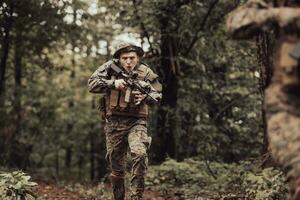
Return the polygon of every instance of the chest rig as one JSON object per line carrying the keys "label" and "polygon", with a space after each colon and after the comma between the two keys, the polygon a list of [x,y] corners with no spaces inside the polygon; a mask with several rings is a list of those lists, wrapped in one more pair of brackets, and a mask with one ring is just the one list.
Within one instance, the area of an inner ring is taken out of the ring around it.
{"label": "chest rig", "polygon": [[[133,96],[131,88],[125,88],[127,89],[123,90],[112,89],[108,91],[105,97],[106,105],[106,114],[107,116],[116,115],[125,116],[140,117],[144,117],[146,118],[148,114],[148,106],[143,100],[139,105],[135,105],[134,100],[134,96]],[[148,67],[142,64],[133,69],[133,73],[137,74],[136,80],[147,81],[146,79],[148,71]],[[117,74],[113,73],[111,75],[111,80],[115,80],[120,78]]]}
{"label": "chest rig", "polygon": [[284,87],[295,87],[293,86],[299,87],[300,85],[300,65],[299,61],[300,51],[300,38],[298,34],[294,34],[282,33],[278,41],[276,50],[275,54],[274,67],[274,71],[273,82],[278,83],[279,83]]}
{"label": "chest rig", "polygon": [[[295,21],[285,27],[281,28],[279,32],[279,36],[277,41],[275,54],[274,61],[274,69],[273,74],[274,72],[273,81],[275,83],[279,83],[284,88],[291,88],[295,87],[299,88],[300,86],[300,29],[299,25]],[[283,7],[288,6],[290,7],[299,8],[299,0],[277,0],[276,2],[278,7]]]}
{"label": "chest rig", "polygon": [[300,65],[299,61],[300,57],[300,36],[299,27],[292,23],[287,26],[280,29],[275,48],[272,83],[267,89],[265,93],[265,107],[267,112],[267,116],[271,116],[275,113],[282,111],[285,111],[294,115],[300,116],[299,105],[300,107]]}

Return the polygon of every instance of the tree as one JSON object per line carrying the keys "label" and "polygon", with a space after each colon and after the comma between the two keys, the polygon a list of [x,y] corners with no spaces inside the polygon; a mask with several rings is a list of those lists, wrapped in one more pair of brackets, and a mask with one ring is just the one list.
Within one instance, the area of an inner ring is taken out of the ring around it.
{"label": "tree", "polygon": [[[1,90],[0,95],[3,103],[5,99],[4,92],[6,87],[14,87],[14,90],[8,90],[9,92],[13,91],[13,110],[7,113],[5,112],[10,110],[5,108],[5,103],[1,107],[5,116],[12,119],[12,124],[3,124],[2,129],[1,141],[4,143],[0,144],[2,148],[1,155],[7,154],[9,158],[21,152],[14,152],[14,145],[21,145],[15,142],[15,138],[18,137],[21,131],[22,117],[24,109],[22,107],[22,97],[23,89],[22,80],[26,71],[26,65],[29,65],[23,61],[31,60],[32,63],[37,62],[43,62],[47,60],[47,58],[44,53],[45,58],[41,58],[43,55],[43,49],[52,45],[58,38],[61,34],[60,30],[51,30],[54,26],[60,26],[64,16],[63,14],[59,14],[60,10],[64,9],[65,3],[61,0],[62,5],[52,4],[48,2],[28,1],[10,1],[9,3],[3,2],[1,6],[6,11],[3,20],[6,33],[3,38],[3,55],[1,61]],[[17,155],[16,160],[12,159],[11,162],[17,164],[17,166],[24,166],[24,163],[28,158],[19,159],[17,163],[18,157]],[[14,83],[10,80],[5,81],[5,77],[10,77],[9,73],[14,73]],[[11,66],[14,65],[14,70],[7,68]],[[9,98],[11,93],[7,93],[7,97]],[[27,156],[31,153],[24,152]],[[39,38],[39,42],[36,42],[36,38]],[[28,149],[31,149],[29,144]],[[8,50],[10,46],[11,51]]]}

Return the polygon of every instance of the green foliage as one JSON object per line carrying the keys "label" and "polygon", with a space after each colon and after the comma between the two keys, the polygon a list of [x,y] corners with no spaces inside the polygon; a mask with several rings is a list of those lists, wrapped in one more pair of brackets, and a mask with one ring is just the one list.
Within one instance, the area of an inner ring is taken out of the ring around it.
{"label": "green foliage", "polygon": [[[219,1],[214,7],[212,1],[176,1],[160,0],[156,1],[133,1],[129,3],[120,0],[114,10],[118,15],[118,20],[122,25],[135,27],[140,31],[144,41],[149,40],[151,44],[150,49],[157,49],[162,54],[166,48],[161,45],[163,36],[170,38],[169,44],[175,51],[170,56],[174,66],[161,66],[161,55],[147,61],[156,68],[157,72],[168,77],[168,81],[163,80],[164,85],[170,82],[172,75],[178,82],[178,86],[173,85],[168,87],[173,91],[164,90],[166,96],[174,91],[172,87],[176,87],[176,95],[169,100],[160,111],[166,113],[166,119],[154,128],[155,132],[162,127],[171,127],[176,145],[174,158],[179,160],[192,156],[198,156],[205,159],[223,160],[227,162],[238,161],[253,156],[258,156],[261,152],[263,135],[261,109],[262,94],[259,88],[259,66],[256,61],[255,45],[251,42],[234,42],[228,39],[224,23],[224,16],[238,5],[236,1]],[[156,139],[161,141],[161,137],[154,138],[154,147]],[[172,138],[168,138],[163,142],[169,142]],[[169,70],[170,75],[162,73]],[[169,107],[176,102],[176,107]],[[145,29],[150,37],[146,37]],[[168,68],[176,68],[174,72]],[[119,11],[120,7],[126,8]],[[162,114],[156,113],[155,117]]]}
{"label": "green foliage", "polygon": [[[251,42],[233,42],[228,40],[224,26],[224,17],[235,5],[235,1],[220,1],[212,10],[206,21],[203,21],[211,5],[211,1],[172,1],[166,0],[144,1],[123,1],[65,0],[49,1],[23,0],[11,1],[5,0],[0,6],[5,15],[0,15],[0,24],[7,24],[9,2],[13,2],[14,12],[10,40],[9,56],[7,61],[5,105],[0,108],[0,155],[0,164],[22,168],[29,166],[36,171],[57,179],[96,180],[105,174],[105,136],[103,132],[103,125],[98,114],[97,107],[99,96],[88,93],[87,80],[96,68],[110,58],[115,45],[119,43],[124,33],[132,33],[145,49],[147,54],[156,52],[155,56],[145,60],[159,74],[165,66],[161,66],[162,36],[168,35],[176,43],[172,62],[178,64],[175,75],[178,82],[176,108],[165,107],[161,109],[167,113],[166,121],[157,123],[157,106],[151,114],[149,132],[154,136],[160,125],[164,125],[173,131],[176,145],[174,157],[180,161],[188,157],[196,157],[203,160],[208,160],[232,162],[239,161],[251,156],[259,156],[263,141],[261,106],[262,97],[258,87],[260,77],[255,55],[255,44]],[[22,69],[20,95],[20,109],[14,109],[16,85],[14,78],[16,61],[15,57],[19,49]],[[160,143],[161,137],[154,137],[150,157],[154,154],[155,144]],[[20,114],[20,127],[15,127],[17,114]],[[1,43],[0,50],[5,47]],[[189,48],[195,38],[195,43]],[[1,34],[5,29],[0,29]],[[165,95],[170,91],[164,91]]]}
{"label": "green foliage", "polygon": [[198,160],[188,159],[183,162],[177,162],[171,159],[158,166],[154,166],[150,168],[146,180],[147,186],[155,190],[159,191],[163,194],[172,193],[180,194],[185,199],[200,199],[206,196],[208,200],[217,195],[221,198],[238,196],[242,195],[250,199],[263,200],[267,200],[284,199],[287,192],[287,186],[284,180],[283,173],[277,169],[271,168],[261,169],[252,161],[244,161],[238,164],[229,164],[214,162],[196,161]]}
{"label": "green foliage", "polygon": [[36,195],[34,194],[33,189],[33,188],[38,185],[34,182],[30,181],[31,177],[20,171],[13,171],[15,172],[8,173],[4,172],[0,173],[0,198],[3,200],[30,200],[35,199]]}
{"label": "green foliage", "polygon": [[[111,21],[102,23],[102,13],[92,14],[88,9],[91,2],[78,0],[70,1],[65,0],[53,1],[22,1],[17,0],[11,3],[4,2],[0,4],[0,12],[11,5],[14,9],[13,26],[11,30],[9,58],[7,62],[6,99],[5,106],[1,107],[0,128],[1,135],[0,146],[0,164],[20,168],[27,167],[30,161],[32,167],[52,177],[74,177],[71,173],[78,173],[79,179],[89,179],[89,163],[84,161],[90,158],[84,155],[90,152],[90,157],[94,156],[94,162],[103,162],[100,158],[104,154],[103,137],[98,137],[101,132],[101,123],[97,111],[97,97],[88,93],[87,84],[87,79],[100,63],[105,62],[106,55],[102,53],[106,46],[103,42],[110,41],[113,35],[110,31]],[[20,55],[21,59],[22,75],[20,92],[21,104],[19,110],[14,109],[15,96],[14,96],[16,84],[14,79],[15,57],[17,49],[21,51]],[[16,111],[20,113],[20,127],[15,126]],[[65,158],[70,151],[70,164],[65,164]],[[70,165],[71,169],[64,173],[65,165]],[[98,33],[104,26],[108,33]],[[0,15],[1,24],[8,19]],[[74,163],[81,163],[78,168],[73,167]],[[4,140],[9,144],[1,144]],[[101,40],[101,46],[97,43]],[[1,43],[0,48],[4,48]]]}
{"label": "green foliage", "polygon": [[280,171],[276,169],[272,168],[267,168],[262,171],[251,173],[246,173],[243,180],[242,187],[245,188],[245,192],[250,196],[255,197],[255,199],[268,200],[278,200],[285,199],[288,189],[286,184],[284,184],[284,180],[283,173]]}

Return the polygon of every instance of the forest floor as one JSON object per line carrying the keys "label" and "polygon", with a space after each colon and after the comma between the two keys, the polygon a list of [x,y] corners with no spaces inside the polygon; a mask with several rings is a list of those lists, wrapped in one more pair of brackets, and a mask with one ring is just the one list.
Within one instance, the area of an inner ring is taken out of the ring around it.
{"label": "forest floor", "polygon": [[[37,193],[40,198],[44,200],[103,200],[107,200],[107,198],[98,196],[99,197],[93,197],[89,196],[87,197],[79,192],[75,192],[70,190],[66,187],[57,185],[58,184],[52,183],[42,182],[38,182],[38,184]],[[150,189],[147,189],[144,194],[144,200],[184,200],[184,198],[180,197],[182,195],[171,192],[169,194],[161,195],[158,191],[154,191]],[[239,196],[225,198],[220,196],[218,193],[211,193],[209,194],[203,194],[203,196],[197,198],[197,200],[232,200],[249,200],[251,199],[245,197],[242,195],[237,195]],[[107,183],[107,185],[105,185],[105,192],[110,193],[110,187]],[[129,196],[128,198],[127,196],[126,200],[130,200]],[[84,186],[87,187],[96,187],[94,186]]]}
{"label": "forest floor", "polygon": [[53,183],[38,182],[38,186],[37,191],[38,196],[46,199],[57,200],[76,200],[83,199],[81,195],[73,192],[68,191],[68,190]]}
{"label": "forest floor", "polygon": [[[210,162],[208,169],[206,161],[187,159],[182,162],[178,162],[169,158],[163,164],[150,166],[145,179],[145,183],[146,187],[144,200],[257,200],[286,199],[289,190],[287,182],[282,171],[273,167],[262,168],[252,160],[229,164],[216,162]],[[52,176],[48,176],[42,173],[34,172],[27,174],[21,171],[5,172],[5,168],[2,174],[0,171],[0,199],[11,196],[12,193],[22,195],[26,193],[30,196],[28,200],[33,196],[37,196],[37,200],[107,200],[111,199],[111,188],[109,183],[109,179],[105,176],[94,183],[87,179],[83,179],[81,183],[75,181],[74,177],[70,174],[64,178],[59,179]],[[125,176],[125,185],[128,186],[130,182],[130,175]],[[126,200],[130,200],[127,196]]]}
{"label": "forest floor", "polygon": [[[47,200],[98,200],[102,199],[104,200],[104,198],[98,197],[92,198],[94,197],[86,197],[79,192],[76,192],[72,191],[65,187],[57,185],[58,184],[53,183],[38,181],[38,184],[37,193],[40,198]],[[163,196],[160,195],[156,192],[149,189],[145,191],[145,200],[180,200],[180,197],[175,194],[171,193]],[[105,192],[109,193],[110,191],[110,186],[106,185],[105,189],[108,190]],[[130,199],[128,196],[126,200]],[[89,187],[93,187],[95,186],[91,186]]]}
{"label": "forest floor", "polygon": [[[270,199],[285,199],[288,192],[288,187],[282,171],[274,168],[262,168],[253,161],[245,161],[238,163],[225,164],[227,163],[210,162],[210,171],[204,161],[188,159],[183,162],[179,162],[170,159],[159,165],[150,167],[145,180],[146,188],[144,200],[247,200]],[[40,197],[39,200],[107,200],[111,199],[111,189],[108,180],[104,179],[97,184],[83,183],[85,184],[73,183],[69,184],[57,182],[54,180],[47,181],[41,177],[36,177],[32,180],[38,183],[37,194]],[[128,176],[125,180],[128,186],[129,179]]]}

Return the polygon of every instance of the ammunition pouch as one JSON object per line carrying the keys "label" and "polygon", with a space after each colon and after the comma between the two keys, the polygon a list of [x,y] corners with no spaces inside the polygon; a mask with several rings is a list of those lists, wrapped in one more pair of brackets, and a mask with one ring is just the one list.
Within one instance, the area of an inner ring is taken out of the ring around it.
{"label": "ammunition pouch", "polygon": [[133,101],[134,96],[130,93],[132,92],[129,88],[127,91],[111,90],[109,95],[106,96],[106,101],[109,102],[106,106],[106,113],[108,116],[113,115],[131,116],[136,117],[147,117],[148,113],[148,105],[144,102],[143,102],[139,105],[135,105]]}
{"label": "ammunition pouch", "polygon": [[[117,115],[125,116],[140,117],[146,118],[148,114],[148,106],[144,101],[139,104],[140,105],[135,105],[134,101],[134,97],[132,94],[132,89],[130,88],[125,89],[127,90],[120,90],[112,89],[105,94],[105,99],[106,103],[105,106],[105,110],[106,116]],[[136,80],[141,81],[143,81],[150,78],[152,79],[154,75],[150,74],[149,76],[149,68],[144,65],[140,65],[133,73],[137,73]],[[115,80],[123,77],[119,77],[116,75],[112,75],[110,80]]]}
{"label": "ammunition pouch", "polygon": [[285,87],[287,87],[300,86],[300,69],[299,60],[298,60],[291,56],[291,52],[293,52],[299,43],[300,39],[298,37],[294,36],[283,36],[279,41],[277,51],[275,56],[274,71],[274,76],[273,78],[274,82],[278,82]]}

